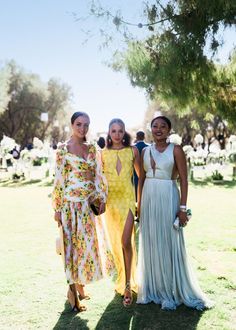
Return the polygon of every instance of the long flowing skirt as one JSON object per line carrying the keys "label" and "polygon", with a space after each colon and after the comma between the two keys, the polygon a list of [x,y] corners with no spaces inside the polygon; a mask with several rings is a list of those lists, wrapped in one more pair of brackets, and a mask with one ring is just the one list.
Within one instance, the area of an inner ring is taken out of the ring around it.
{"label": "long flowing skirt", "polygon": [[[120,205],[124,206],[126,202],[122,203],[122,198],[119,206],[111,205],[107,204],[107,207],[105,215],[106,219],[106,223],[111,243],[112,254],[114,259],[116,270],[117,276],[115,286],[115,291],[123,295],[124,291],[126,282],[125,273],[125,268],[123,251],[122,244],[122,236],[125,224],[125,221],[129,211],[128,207],[125,213]],[[137,261],[135,244],[134,239],[134,230],[131,239],[133,256],[132,260],[131,271],[131,276],[130,281],[132,290],[137,292],[137,283],[135,273],[136,275],[136,265]]]}
{"label": "long flowing skirt", "polygon": [[161,305],[163,309],[168,309],[172,310],[182,303],[190,307],[200,310],[212,306],[212,304],[207,298],[201,290],[188,262],[185,247],[183,232],[183,228],[177,230],[172,227],[179,207],[179,192],[175,181],[171,180],[161,180],[155,179],[145,179],[142,196],[141,208],[139,246],[138,267],[138,296],[137,303],[145,304],[150,302],[154,302]]}
{"label": "long flowing skirt", "polygon": [[62,223],[64,246],[64,264],[67,282],[71,284],[75,283],[84,284],[100,279],[105,276],[114,274],[115,268],[113,259],[109,244],[108,236],[106,234],[105,223],[103,223],[101,218],[95,218],[86,200],[82,202],[69,202],[65,203],[62,212]]}

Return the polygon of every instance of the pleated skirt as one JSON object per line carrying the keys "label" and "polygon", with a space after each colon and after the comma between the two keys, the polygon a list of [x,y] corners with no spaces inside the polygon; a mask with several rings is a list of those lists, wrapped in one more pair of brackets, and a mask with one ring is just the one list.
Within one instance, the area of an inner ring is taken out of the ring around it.
{"label": "pleated skirt", "polygon": [[147,178],[145,181],[142,194],[140,224],[139,243],[138,266],[138,292],[137,303],[144,304],[151,302],[160,304],[162,309],[173,310],[182,303],[189,307],[201,310],[212,307],[213,303],[207,298],[200,288],[188,261],[186,252],[183,231],[183,227],[178,230],[174,229],[173,224],[179,209],[179,190],[174,180],[162,180],[154,178]]}

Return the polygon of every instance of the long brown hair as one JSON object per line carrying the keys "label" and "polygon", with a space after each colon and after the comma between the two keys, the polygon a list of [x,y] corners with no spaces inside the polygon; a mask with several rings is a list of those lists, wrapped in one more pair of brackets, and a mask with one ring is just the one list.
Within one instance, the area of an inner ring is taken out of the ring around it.
{"label": "long brown hair", "polygon": [[[113,124],[117,124],[123,127],[124,131],[125,131],[123,139],[122,140],[122,145],[125,147],[127,147],[131,145],[131,137],[129,133],[125,130],[125,126],[124,122],[120,119],[119,118],[115,118],[111,120],[109,124],[109,132],[110,130],[110,129]],[[112,147],[113,143],[110,135],[108,131],[108,134],[106,140],[106,146],[108,149]]]}

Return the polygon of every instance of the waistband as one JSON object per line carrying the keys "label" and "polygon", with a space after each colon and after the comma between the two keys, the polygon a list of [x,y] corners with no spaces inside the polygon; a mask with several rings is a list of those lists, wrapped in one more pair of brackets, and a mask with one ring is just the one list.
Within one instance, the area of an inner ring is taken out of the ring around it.
{"label": "waistband", "polygon": [[177,179],[168,179],[153,177],[147,177],[144,179],[151,179],[163,181],[176,182],[177,182]]}

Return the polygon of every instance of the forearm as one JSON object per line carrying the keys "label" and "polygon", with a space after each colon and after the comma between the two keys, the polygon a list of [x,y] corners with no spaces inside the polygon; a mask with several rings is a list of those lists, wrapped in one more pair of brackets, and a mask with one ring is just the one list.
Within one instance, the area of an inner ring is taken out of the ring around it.
{"label": "forearm", "polygon": [[188,188],[188,185],[187,178],[180,178],[180,205],[187,205]]}
{"label": "forearm", "polygon": [[140,177],[138,183],[138,192],[137,201],[139,205],[141,202],[142,192],[145,179],[146,178]]}

